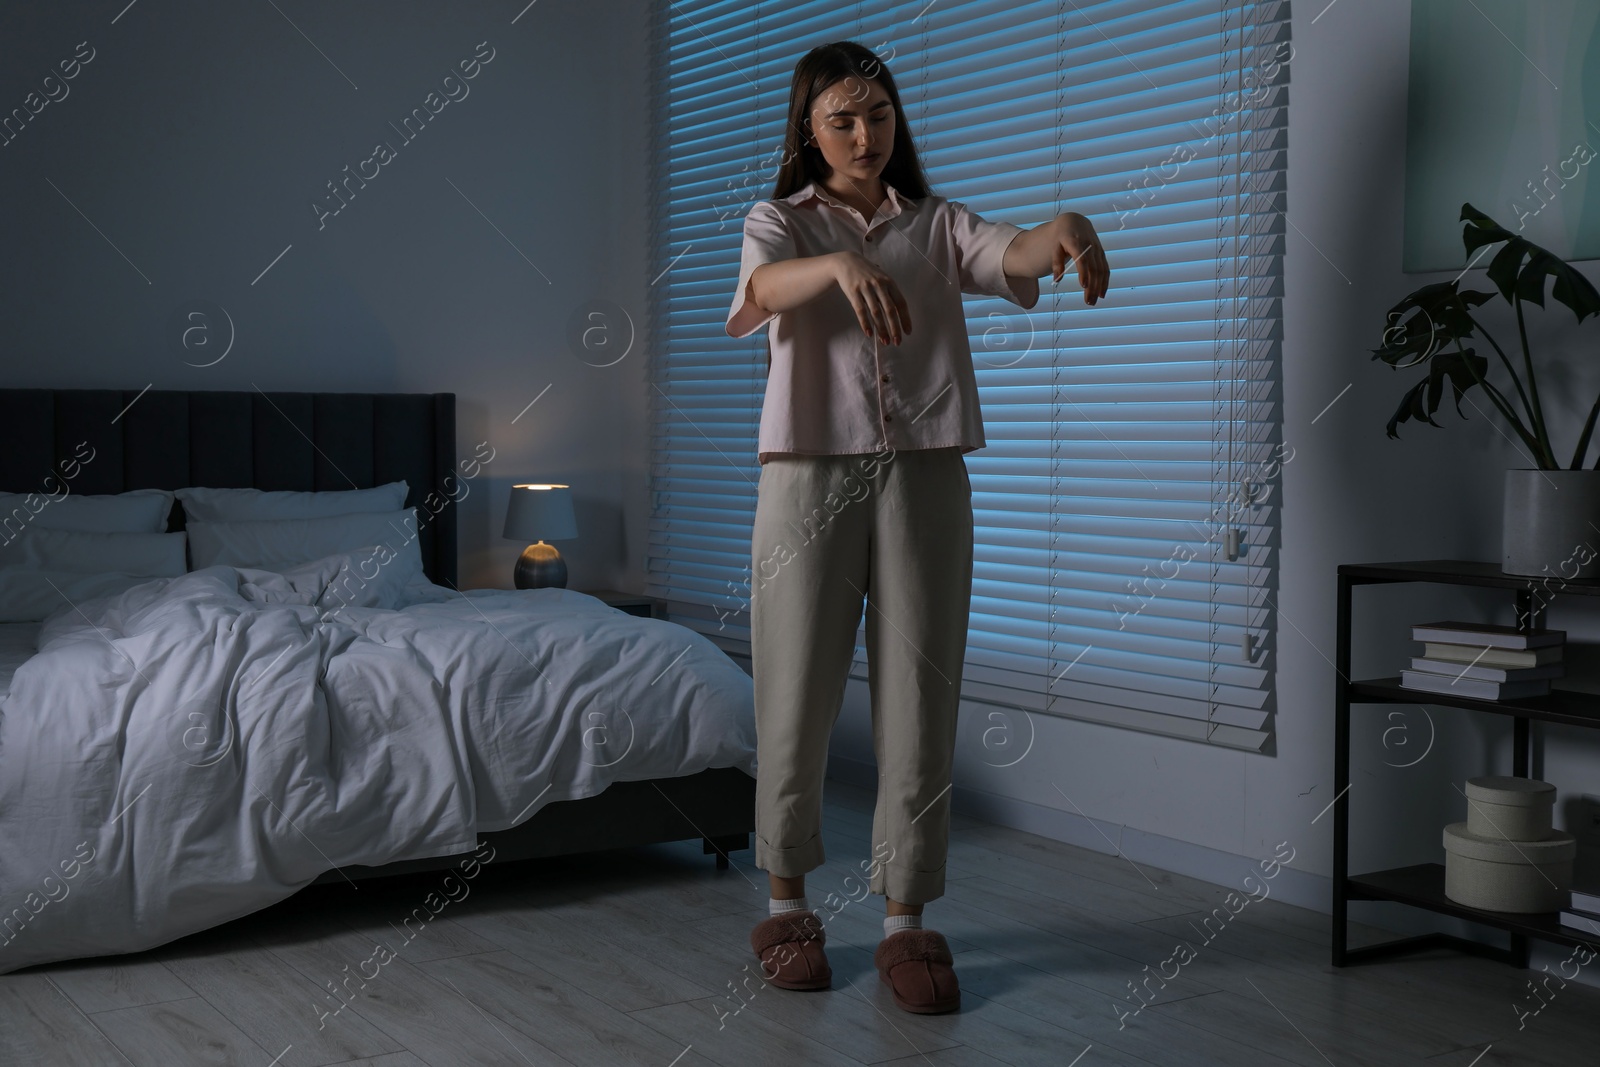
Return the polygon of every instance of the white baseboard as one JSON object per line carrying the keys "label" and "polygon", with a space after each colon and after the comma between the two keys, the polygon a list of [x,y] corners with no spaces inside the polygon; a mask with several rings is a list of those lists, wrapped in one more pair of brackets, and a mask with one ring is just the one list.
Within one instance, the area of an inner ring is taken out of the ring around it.
{"label": "white baseboard", "polygon": [[[1260,857],[1245,857],[1100,820],[1092,821],[1073,812],[958,786],[951,789],[952,812],[1113,856],[1118,851],[1106,838],[1119,843],[1123,855],[1136,865],[1146,865],[1244,892],[1243,877],[1257,871],[1257,862],[1274,857],[1270,848]],[[1285,866],[1271,882],[1272,898],[1325,913],[1331,913],[1331,879]],[[846,757],[829,755],[828,776],[873,792],[877,787],[877,766]]]}

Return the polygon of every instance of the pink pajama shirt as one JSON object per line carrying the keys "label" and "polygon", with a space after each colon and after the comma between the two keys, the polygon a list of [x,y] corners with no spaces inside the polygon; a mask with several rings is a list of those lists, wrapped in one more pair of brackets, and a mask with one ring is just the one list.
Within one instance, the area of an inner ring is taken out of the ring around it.
{"label": "pink pajama shirt", "polygon": [[[1004,251],[1022,228],[1010,223],[985,220],[960,202],[932,195],[916,202],[904,199],[885,181],[887,197],[870,223],[813,182],[786,199],[757,201],[745,216],[740,276],[725,328],[730,337],[745,337],[768,323],[771,364],[758,437],[758,462],[776,453],[834,454],[958,446],[964,454],[985,444],[962,293],[998,296],[1030,310],[1039,298],[1038,278],[1003,274]],[[862,254],[893,277],[909,305],[911,328],[898,345],[881,345],[863,331],[847,297],[835,286],[802,307],[768,315],[750,298],[749,278],[759,264],[848,250]]]}

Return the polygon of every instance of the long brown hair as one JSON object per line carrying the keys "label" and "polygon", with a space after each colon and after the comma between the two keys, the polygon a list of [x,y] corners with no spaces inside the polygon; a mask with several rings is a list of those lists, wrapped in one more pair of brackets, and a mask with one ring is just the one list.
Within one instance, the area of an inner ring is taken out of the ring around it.
{"label": "long brown hair", "polygon": [[816,46],[798,61],[792,76],[784,149],[772,199],[781,199],[800,191],[809,181],[825,179],[832,171],[816,144],[805,144],[803,134],[810,129],[810,113],[816,98],[838,81],[850,77],[879,82],[887,94],[895,116],[895,132],[892,150],[880,177],[905,198],[918,200],[930,194],[893,77],[885,63],[871,50],[855,42],[846,40]]}

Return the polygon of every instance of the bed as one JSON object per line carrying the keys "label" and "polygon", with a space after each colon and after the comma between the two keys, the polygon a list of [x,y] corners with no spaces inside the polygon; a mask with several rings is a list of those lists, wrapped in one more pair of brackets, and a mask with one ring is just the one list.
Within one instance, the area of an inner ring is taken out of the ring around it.
{"label": "bed", "polygon": [[[484,450],[458,461],[453,394],[378,394],[36,390],[0,390],[0,493],[37,493],[41,478],[92,451],[93,461],[73,465],[72,493],[91,495],[195,486],[324,492],[407,482],[427,594],[403,604],[354,606],[335,626],[306,627],[307,611],[286,580],[218,566],[134,588],[36,623],[0,623],[0,853],[0,931],[0,973],[38,962],[139,950],[267,906],[306,885],[451,867],[486,841],[498,862],[699,838],[720,869],[753,832],[754,750],[747,677],[703,636],[670,623],[630,616],[571,590],[456,591],[456,507],[493,468]],[[244,693],[209,729],[238,735],[197,760],[187,741],[174,748],[172,797],[134,773],[149,715],[196,716],[175,693],[180,677],[241,676],[256,664],[273,673],[273,705],[246,722]],[[76,814],[85,842],[25,847],[16,823],[70,819],[47,809],[81,806],[106,778],[100,822]],[[302,753],[332,746],[349,776],[315,784],[316,804],[277,789],[260,771],[306,774]],[[587,760],[596,693],[619,706],[607,728],[628,731],[626,761]],[[153,888],[152,859],[198,873],[166,900]],[[162,832],[181,838],[201,821],[235,822],[168,853],[148,851]],[[186,800],[181,782],[208,789],[204,773],[230,776],[213,804]],[[73,728],[97,739],[81,765],[61,755]],[[104,922],[90,908],[99,878],[109,913]],[[122,667],[112,652],[129,663],[118,692],[105,679]],[[50,722],[30,723],[27,710],[50,705]],[[168,530],[184,529],[183,508],[174,506]],[[296,754],[288,770],[272,765],[281,751]],[[285,722],[286,739],[264,731],[268,722]]]}

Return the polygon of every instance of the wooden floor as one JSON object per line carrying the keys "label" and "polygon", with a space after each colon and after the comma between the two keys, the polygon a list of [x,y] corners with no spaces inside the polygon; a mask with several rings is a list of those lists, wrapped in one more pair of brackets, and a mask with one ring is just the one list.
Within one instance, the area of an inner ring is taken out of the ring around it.
{"label": "wooden floor", "polygon": [[[835,893],[825,925],[834,989],[801,994],[762,984],[746,938],[766,912],[766,882],[744,851],[721,873],[695,842],[546,862],[490,864],[443,895],[444,873],[311,890],[267,911],[135,957],[44,967],[0,977],[0,1065],[329,1065],[615,1065],[759,1067],[877,1064],[936,1067],[1299,1064],[1578,1067],[1600,1061],[1600,993],[1550,980],[1544,1008],[1532,1016],[1527,972],[1445,950],[1335,971],[1329,964],[1327,917],[1269,899],[1253,902],[1208,936],[1197,928],[1228,890],[1015,831],[954,818],[946,895],[926,907],[926,925],[949,937],[964,995],[959,1014],[915,1017],[896,1008],[871,963],[881,932],[882,901],[850,877],[869,856],[870,794],[830,780],[825,833],[831,860],[808,879],[808,898],[818,909]],[[1128,986],[1162,970],[1176,979],[1149,982],[1142,1011]],[[401,925],[426,900],[439,912],[430,924]],[[1195,952],[1170,962],[1180,939]]]}

